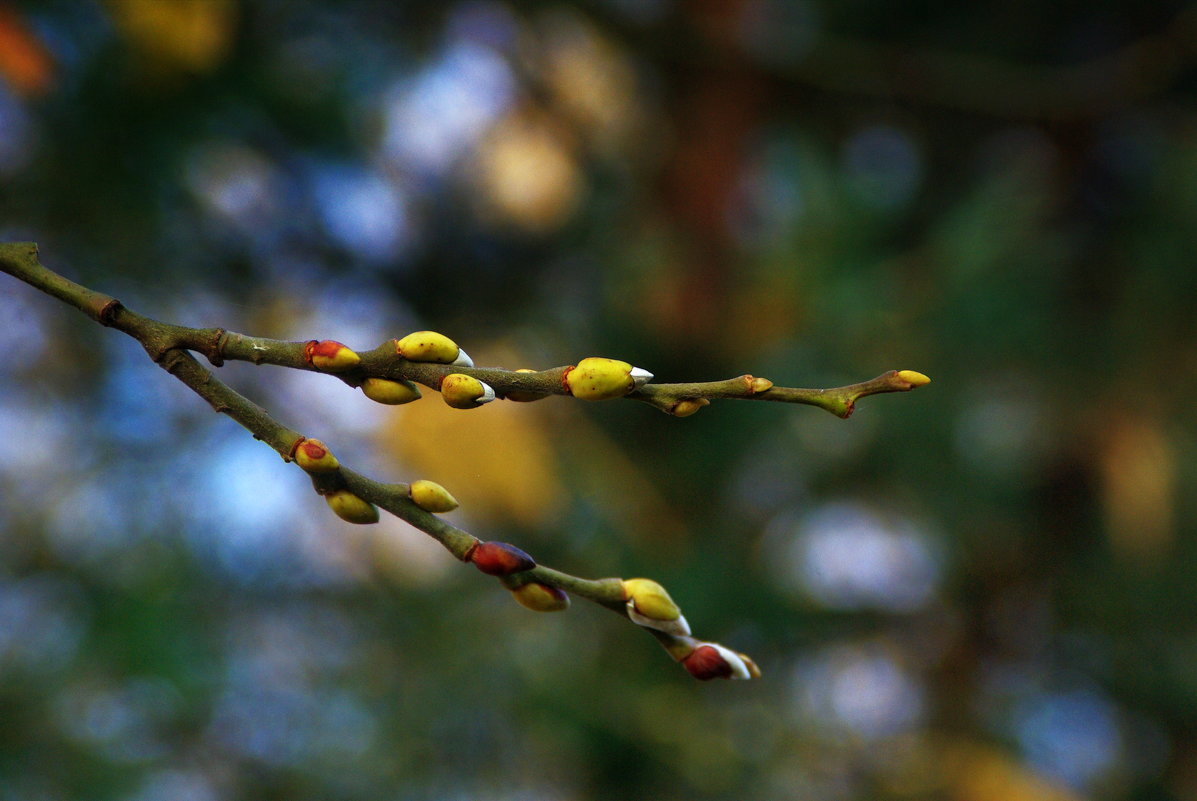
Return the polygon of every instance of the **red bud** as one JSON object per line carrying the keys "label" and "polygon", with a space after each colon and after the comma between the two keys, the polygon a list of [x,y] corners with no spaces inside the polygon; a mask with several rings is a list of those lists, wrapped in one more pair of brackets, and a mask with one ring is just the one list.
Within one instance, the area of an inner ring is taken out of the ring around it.
{"label": "red bud", "polygon": [[717,678],[730,678],[733,672],[732,666],[727,662],[719,651],[710,645],[702,645],[694,650],[690,655],[681,661],[683,665],[691,675],[700,680],[709,680]]}
{"label": "red bud", "polygon": [[470,552],[468,557],[480,571],[489,575],[504,576],[532,569],[537,563],[526,553],[520,549],[507,543],[489,541],[477,544]]}

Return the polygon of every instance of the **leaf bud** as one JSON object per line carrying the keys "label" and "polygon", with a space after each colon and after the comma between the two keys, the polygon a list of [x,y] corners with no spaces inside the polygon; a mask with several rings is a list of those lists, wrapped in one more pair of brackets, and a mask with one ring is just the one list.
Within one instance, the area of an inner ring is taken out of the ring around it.
{"label": "leaf bud", "polygon": [[358,354],[343,344],[333,340],[313,341],[304,344],[304,359],[318,370],[330,372],[343,372],[356,366],[361,362]]}
{"label": "leaf bud", "polygon": [[767,391],[773,387],[774,383],[770,379],[759,377],[753,377],[749,383],[750,394],[758,394]]}
{"label": "leaf bud", "polygon": [[358,524],[378,523],[379,519],[379,513],[376,507],[347,490],[338,490],[324,495],[326,501],[330,507],[339,517],[348,522]]}
{"label": "leaf bud", "polygon": [[[503,397],[507,400],[518,402],[533,402],[547,397],[548,394],[523,390],[514,390],[506,393]],[[514,371],[520,373],[534,373],[538,371],[526,368],[521,368]]]}
{"label": "leaf bud", "polygon": [[635,367],[624,361],[600,357],[587,357],[566,372],[562,380],[565,387],[573,396],[586,400],[603,400],[622,397],[645,383],[652,378],[652,374],[645,370]]}
{"label": "leaf bud", "polygon": [[517,602],[529,609],[540,612],[548,612],[563,611],[570,606],[569,596],[561,589],[537,582],[530,582],[512,590],[512,594]]}
{"label": "leaf bud", "polygon": [[526,553],[520,549],[507,543],[489,541],[478,543],[467,553],[467,557],[480,571],[489,575],[504,576],[529,570],[536,566],[535,561]]}
{"label": "leaf bud", "polygon": [[451,407],[459,409],[471,409],[494,400],[495,396],[494,389],[487,384],[471,376],[458,373],[453,373],[444,377],[440,389],[444,401]]}
{"label": "leaf bud", "polygon": [[[431,362],[445,364],[460,364],[464,366],[473,366],[469,359],[453,340],[437,332],[429,331],[420,331],[409,334],[396,342],[396,352],[405,359],[418,362]],[[465,362],[456,361],[464,355]]]}
{"label": "leaf bud", "polygon": [[677,635],[690,635],[690,630],[688,623],[677,605],[662,586],[657,582],[649,579],[637,578],[622,581],[628,616],[638,625]]}
{"label": "leaf bud", "polygon": [[375,377],[371,377],[364,380],[360,386],[363,393],[370,399],[376,402],[389,405],[401,405],[418,399],[422,396],[419,388],[414,384],[405,380],[399,381]]}
{"label": "leaf bud", "polygon": [[339,468],[339,461],[331,452],[324,443],[316,439],[304,439],[295,449],[295,461],[301,468],[310,473],[323,473],[335,471]]}
{"label": "leaf bud", "polygon": [[931,379],[926,375],[916,371],[910,370],[902,370],[898,372],[898,378],[907,383],[913,388],[923,386],[930,383]]}
{"label": "leaf bud", "polygon": [[418,506],[426,511],[434,513],[442,513],[452,511],[460,506],[458,502],[441,484],[422,479],[413,482],[409,489],[411,499]]}
{"label": "leaf bud", "polygon": [[676,417],[687,417],[693,415],[702,408],[709,405],[710,401],[705,398],[688,398],[680,401],[673,406],[671,410],[671,414]]}
{"label": "leaf bud", "polygon": [[700,680],[709,680],[717,678],[744,679],[759,677],[760,671],[753,662],[752,666],[756,672],[750,670],[743,656],[721,645],[714,643],[702,643],[688,656],[681,660],[682,664],[691,675]]}

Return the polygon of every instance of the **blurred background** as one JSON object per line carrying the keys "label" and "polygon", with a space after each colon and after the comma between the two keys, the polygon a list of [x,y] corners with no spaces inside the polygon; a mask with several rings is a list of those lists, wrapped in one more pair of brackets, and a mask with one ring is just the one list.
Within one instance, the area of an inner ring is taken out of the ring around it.
{"label": "blurred background", "polygon": [[288,339],[335,338],[361,350],[424,327],[450,334],[481,364],[546,368],[598,354],[630,360],[665,381],[721,379],[747,372],[790,386],[833,386],[908,367],[935,379],[916,394],[869,397],[847,422],[813,408],[722,401],[682,421],[635,403],[496,403],[474,412],[451,411],[433,395],[404,408],[379,407],[333,379],[229,363],[219,376],[379,480],[435,479],[463,502],[451,519],[484,538],[514,541],[545,563],[583,576],[653,576],[672,590],[699,635],[753,655],[765,672],[761,681],[697,684],[636,628],[588,603],[560,615],[534,615],[402,522],[353,528],[331,515],[300,473],[160,371],[134,342],[0,275],[0,532],[0,801],[300,799],[539,801],[740,799],[1026,801],[1197,799],[1197,658],[1193,396],[1197,386],[1197,10],[1176,2],[900,4],[866,0],[585,0],[319,3],[314,0],[6,0],[0,3],[0,237],[40,242],[45,264],[158,319]]}

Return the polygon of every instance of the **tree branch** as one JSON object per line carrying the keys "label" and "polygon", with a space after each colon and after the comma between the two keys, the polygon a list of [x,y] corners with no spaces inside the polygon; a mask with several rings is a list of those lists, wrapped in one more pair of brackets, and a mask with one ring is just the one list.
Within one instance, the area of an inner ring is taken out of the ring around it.
{"label": "tree branch", "polygon": [[[246,335],[219,328],[192,328],[159,322],[130,310],[111,297],[90,290],[52,272],[38,263],[36,246],[31,243],[0,243],[0,269],[75,307],[104,324],[136,337],[157,362],[170,350],[187,350],[203,354],[216,367],[230,359],[326,373],[312,362],[310,353],[313,342],[291,342]],[[641,401],[672,415],[686,416],[715,399],[758,400],[813,405],[846,419],[851,414],[858,399],[872,394],[908,391],[928,382],[926,377],[912,371],[891,370],[873,379],[848,386],[826,389],[775,387],[771,381],[747,375],[721,381],[643,385],[623,397]],[[530,371],[413,361],[398,355],[395,340],[388,340],[373,350],[355,353],[359,359],[353,367],[331,373],[352,387],[371,377],[400,381],[412,381],[439,391],[447,374],[466,374],[488,385],[499,399],[518,394],[530,396],[571,395],[565,377],[575,365]],[[697,402],[694,406],[678,408],[685,401]]]}
{"label": "tree branch", "polygon": [[[231,333],[219,328],[199,329],[162,323],[128,309],[115,299],[72,282],[41,265],[33,243],[0,243],[0,269],[139,341],[156,363],[289,462],[295,461],[310,474],[314,488],[340,516],[353,522],[376,522],[378,506],[434,538],[455,557],[497,577],[526,607],[551,612],[568,606],[568,593],[593,601],[648,629],[671,655],[699,679],[759,677],[759,670],[749,657],[691,637],[688,624],[664,588],[648,579],[584,579],[538,564],[518,548],[502,543],[485,543],[433,513],[455,509],[456,501],[437,484],[437,506],[419,502],[410,484],[383,484],[341,465],[323,443],[307,437],[275,420],[268,412],[218,379],[187,351],[201,352],[216,366],[233,359],[329,373],[356,387],[371,378],[418,382],[439,389],[449,373],[465,374],[491,386],[500,397],[524,392],[525,400],[550,394],[586,394],[569,380],[573,366],[530,372],[415,361],[402,357],[394,339],[360,355],[335,342],[286,342]],[[880,392],[906,391],[930,380],[912,371],[891,371],[869,381],[836,389],[817,390],[774,387],[769,380],[744,376],[720,382],[642,385],[628,377],[646,375],[621,362],[596,358],[602,369],[629,383],[622,394],[681,417],[691,413],[715,398],[759,399],[815,405],[847,418],[857,398]]]}

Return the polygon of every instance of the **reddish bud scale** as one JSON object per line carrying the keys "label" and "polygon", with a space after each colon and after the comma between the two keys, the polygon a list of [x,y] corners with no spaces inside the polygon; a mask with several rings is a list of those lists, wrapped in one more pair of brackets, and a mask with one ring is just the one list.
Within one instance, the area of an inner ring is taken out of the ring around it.
{"label": "reddish bud scale", "polygon": [[310,473],[329,472],[336,470],[339,466],[339,461],[319,439],[306,439],[297,445],[294,455],[295,460],[299,466]]}
{"label": "reddish bud scale", "polygon": [[303,353],[306,361],[319,370],[334,371],[340,371],[347,370],[357,365],[360,361],[360,357],[353,351],[341,343],[333,340],[313,341],[305,344]]}
{"label": "reddish bud scale", "polygon": [[328,454],[328,450],[324,447],[311,440],[308,440],[300,444],[298,451],[302,451],[306,457],[314,460],[318,460],[324,458]]}
{"label": "reddish bud scale", "polygon": [[536,566],[536,562],[527,553],[516,547],[507,543],[490,541],[478,543],[466,556],[480,571],[489,575],[504,576],[529,570]]}
{"label": "reddish bud scale", "polygon": [[732,667],[718,650],[709,645],[702,645],[694,650],[691,654],[681,661],[686,670],[697,679],[705,681],[720,678],[730,678],[733,672]]}

